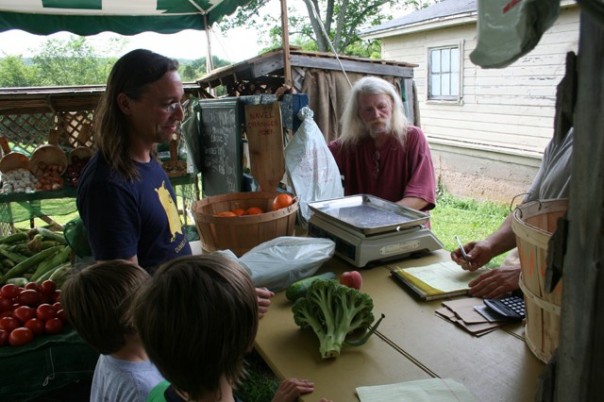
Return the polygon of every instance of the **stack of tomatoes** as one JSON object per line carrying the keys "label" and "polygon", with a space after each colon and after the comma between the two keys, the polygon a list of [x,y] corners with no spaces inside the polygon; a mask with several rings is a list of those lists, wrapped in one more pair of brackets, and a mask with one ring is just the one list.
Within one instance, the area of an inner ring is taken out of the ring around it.
{"label": "stack of tomatoes", "polygon": [[31,342],[37,335],[61,333],[66,322],[65,314],[60,301],[60,291],[52,280],[46,280],[40,284],[31,282],[22,287],[12,284],[6,284],[0,288],[0,346],[20,346]]}

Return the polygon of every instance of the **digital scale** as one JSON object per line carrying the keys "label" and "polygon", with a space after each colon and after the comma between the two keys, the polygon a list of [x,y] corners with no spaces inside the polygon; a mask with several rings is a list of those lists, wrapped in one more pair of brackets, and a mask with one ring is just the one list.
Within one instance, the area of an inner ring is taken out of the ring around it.
{"label": "digital scale", "polygon": [[313,237],[329,238],[335,242],[335,254],[346,261],[360,268],[367,267],[382,262],[428,253],[445,247],[425,225],[429,218],[427,214],[374,196],[362,194],[335,199],[308,203],[312,213],[308,223],[308,234]]}

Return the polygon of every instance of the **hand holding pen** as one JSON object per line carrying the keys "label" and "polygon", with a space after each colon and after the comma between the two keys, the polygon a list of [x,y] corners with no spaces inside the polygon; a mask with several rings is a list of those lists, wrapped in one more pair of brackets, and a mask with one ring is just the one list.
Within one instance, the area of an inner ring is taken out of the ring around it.
{"label": "hand holding pen", "polygon": [[[451,253],[451,258],[463,268],[463,269],[472,271],[477,268],[472,266],[472,263],[470,258],[466,251],[466,250],[459,237],[456,234],[455,238],[459,248]],[[457,252],[458,250],[461,255],[461,260]]]}

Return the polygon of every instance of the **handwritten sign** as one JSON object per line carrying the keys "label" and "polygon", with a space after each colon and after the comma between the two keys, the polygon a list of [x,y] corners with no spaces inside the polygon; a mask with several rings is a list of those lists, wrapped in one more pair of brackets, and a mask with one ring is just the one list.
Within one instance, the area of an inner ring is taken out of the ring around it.
{"label": "handwritten sign", "polygon": [[224,100],[217,100],[199,101],[200,117],[199,122],[200,126],[201,164],[202,188],[204,195],[215,195],[241,191],[243,178],[242,167],[240,122],[237,99],[226,99]]}
{"label": "handwritten sign", "polygon": [[267,104],[251,104],[245,105],[245,122],[246,132],[249,144],[250,160],[251,170],[252,174],[259,184],[261,191],[266,191],[271,192],[275,190],[285,171],[283,149],[283,130],[280,106],[278,102]]}

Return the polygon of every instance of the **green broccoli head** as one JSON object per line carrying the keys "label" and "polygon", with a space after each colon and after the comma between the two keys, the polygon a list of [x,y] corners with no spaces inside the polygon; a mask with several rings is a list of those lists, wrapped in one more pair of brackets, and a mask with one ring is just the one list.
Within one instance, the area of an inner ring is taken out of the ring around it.
{"label": "green broccoli head", "polygon": [[[340,284],[335,280],[317,280],[312,283],[305,296],[295,301],[292,309],[295,323],[302,328],[311,328],[319,338],[320,344],[320,352],[323,359],[338,357],[343,345],[358,346],[364,344],[370,336],[374,333],[384,316],[371,328],[374,319],[373,310],[373,300],[369,295]],[[353,339],[353,334],[358,336]]]}

